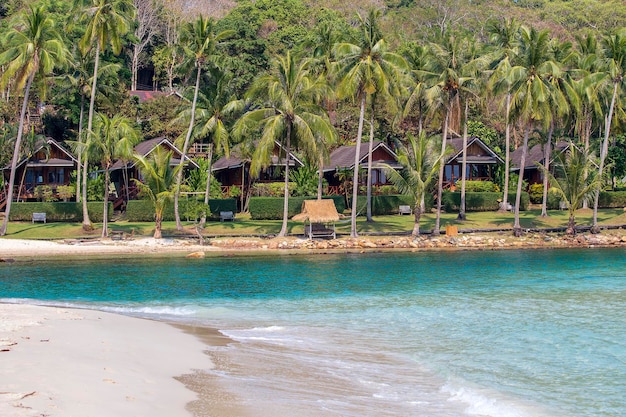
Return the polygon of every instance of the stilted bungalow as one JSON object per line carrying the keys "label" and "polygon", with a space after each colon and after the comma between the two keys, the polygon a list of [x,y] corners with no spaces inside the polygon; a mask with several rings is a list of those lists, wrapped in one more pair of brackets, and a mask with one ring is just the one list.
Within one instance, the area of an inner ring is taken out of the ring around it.
{"label": "stilted bungalow", "polygon": [[[237,187],[241,190],[240,197],[240,208],[244,206],[245,199],[254,183],[259,183],[280,182],[284,181],[285,149],[279,142],[275,142],[274,148],[270,163],[267,168],[261,170],[258,176],[254,178],[250,176],[250,165],[251,161],[250,157],[245,157],[243,149],[240,145],[231,151],[229,157],[222,157],[212,164],[211,170],[216,179],[222,184],[222,191],[224,195],[230,196],[233,187]],[[303,161],[292,152],[289,154],[289,164],[290,168],[298,168],[304,165]]]}
{"label": "stilted bungalow", "polygon": [[[467,141],[466,174],[466,180],[475,181],[494,181],[495,177],[495,172],[498,165],[505,163],[493,150],[477,137],[469,137]],[[453,150],[451,155],[446,160],[446,164],[444,168],[444,189],[449,189],[453,191],[457,188],[457,181],[461,181],[462,175],[463,149],[463,138],[452,138],[447,141],[448,146]]]}
{"label": "stilted bungalow", "polygon": [[[339,147],[332,152],[330,156],[330,162],[324,168],[324,177],[328,182],[329,186],[328,195],[344,195],[345,191],[337,175],[340,170],[352,170],[354,167],[356,145],[346,145]],[[396,153],[386,144],[380,141],[375,141],[373,145],[372,156],[372,177],[371,181],[375,194],[381,186],[392,185],[387,177],[386,172],[387,167],[390,166],[395,169],[401,169],[402,167],[398,162]],[[367,169],[368,160],[369,142],[361,143],[358,156],[360,169]],[[364,175],[359,177],[360,184],[366,185],[366,178]]]}
{"label": "stilted bungalow", "polygon": [[[544,166],[545,157],[544,144],[538,144],[531,147],[526,156],[524,171],[524,180],[526,180],[529,186],[533,184],[538,184],[543,183],[543,174],[539,168],[539,166]],[[511,154],[511,172],[519,174],[523,147],[520,147]],[[564,141],[558,141],[552,148],[552,154],[550,164],[551,166],[556,155],[567,150],[570,142]]]}
{"label": "stilted bungalow", "polygon": [[[78,161],[76,157],[67,149],[62,144],[51,138],[44,139],[35,147],[33,152],[18,162],[15,179],[15,189],[13,194],[16,201],[32,201],[37,199],[36,188],[39,186],[46,186],[50,187],[54,197],[57,197],[57,187],[69,185],[71,173],[77,169]],[[8,183],[10,172],[10,165],[3,168],[3,182]]]}
{"label": "stilted bungalow", "polygon": [[[124,210],[127,201],[137,197],[138,191],[132,179],[136,179],[141,180],[141,174],[136,165],[136,161],[132,158],[129,160],[117,160],[110,169],[111,179],[111,194],[110,199],[113,203],[114,210]],[[164,137],[159,137],[144,141],[136,145],[134,149],[135,154],[147,157],[158,147],[163,147],[168,151],[173,151],[173,156],[170,162],[171,166],[176,166],[180,164],[182,153],[174,144]],[[186,169],[198,169],[199,165],[187,156],[185,156]]]}

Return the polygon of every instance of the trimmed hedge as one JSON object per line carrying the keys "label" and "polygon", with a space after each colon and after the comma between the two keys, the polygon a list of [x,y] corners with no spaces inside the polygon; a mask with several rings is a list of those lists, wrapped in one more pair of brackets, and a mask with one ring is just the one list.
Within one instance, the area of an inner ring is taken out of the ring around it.
{"label": "trimmed hedge", "polygon": [[[249,211],[253,220],[279,220],[283,218],[283,211],[284,199],[281,197],[251,197],[249,203]],[[288,201],[288,217],[291,217],[301,212],[302,205],[304,200],[308,200],[315,199],[315,197],[290,197]],[[341,213],[345,210],[345,205],[343,196],[334,196],[330,197],[323,197],[333,199],[338,212]]]}
{"label": "trimmed hedge", "polygon": [[[601,208],[622,208],[626,207],[626,191],[606,191],[600,193],[599,198],[598,206]],[[590,203],[591,206],[594,203]]]}
{"label": "trimmed hedge", "polygon": [[[413,210],[415,202],[411,196],[405,195],[378,195],[376,196],[372,196],[372,215],[385,215],[398,214],[400,204],[401,205],[409,205]],[[366,216],[367,197],[359,195],[357,206],[358,215]],[[433,199],[431,195],[427,194],[425,200],[427,213],[432,208],[433,204]]]}
{"label": "trimmed hedge", "polygon": [[[499,204],[498,200],[503,198],[501,193],[489,192],[472,193],[466,192],[466,211],[495,211],[499,209]],[[451,212],[458,211],[460,206],[461,194],[460,192],[444,192],[442,198],[442,208],[447,212]],[[527,210],[529,205],[529,193],[523,192],[521,196],[520,210]],[[513,193],[508,193],[508,204],[514,204],[516,195]]]}
{"label": "trimmed hedge", "polygon": [[[133,222],[150,222],[154,221],[154,206],[150,200],[132,200],[128,202],[126,210],[126,220]],[[230,198],[228,199],[209,199],[209,206],[211,213],[210,219],[219,219],[219,211],[228,211],[237,212],[237,203],[235,199]],[[173,201],[165,207],[163,215],[163,221],[175,221]],[[179,209],[180,207],[181,218],[185,218],[185,205],[187,201],[181,197]],[[203,203],[203,199],[198,202]]]}
{"label": "trimmed hedge", "polygon": [[[68,222],[82,222],[82,203],[70,202],[16,202],[11,205],[10,221],[32,221],[32,213],[37,212],[45,212],[47,222],[59,221]],[[103,202],[88,202],[88,209],[90,220],[94,222],[102,222],[103,218]],[[109,203],[108,215],[110,220],[113,213],[112,204]]]}

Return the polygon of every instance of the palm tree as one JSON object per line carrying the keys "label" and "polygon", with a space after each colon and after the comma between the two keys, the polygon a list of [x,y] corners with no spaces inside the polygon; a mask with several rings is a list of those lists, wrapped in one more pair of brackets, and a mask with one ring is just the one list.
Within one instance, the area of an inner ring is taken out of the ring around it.
{"label": "palm tree", "polygon": [[414,203],[414,217],[415,221],[412,235],[417,237],[420,233],[420,221],[423,211],[425,195],[438,174],[439,166],[442,162],[443,156],[436,151],[432,138],[426,138],[424,131],[416,137],[408,132],[406,137],[408,145],[407,147],[401,147],[398,152],[398,162],[404,167],[400,172],[390,168],[388,169],[389,177],[400,192],[411,196]]}
{"label": "palm tree", "polygon": [[520,31],[521,39],[518,59],[520,64],[510,69],[513,81],[511,88],[511,106],[512,117],[521,120],[524,126],[524,137],[515,205],[515,217],[513,231],[515,236],[520,236],[522,232],[519,215],[524,171],[528,149],[528,142],[531,131],[536,123],[542,123],[544,127],[549,125],[553,114],[550,107],[552,103],[551,96],[552,92],[548,77],[560,74],[560,68],[556,63],[550,60],[549,51],[549,38],[547,30],[539,32],[533,28],[522,27]]}
{"label": "palm tree", "polygon": [[[361,146],[366,103],[368,98],[372,98],[376,94],[385,99],[396,98],[400,96],[398,92],[398,82],[401,76],[401,69],[406,68],[406,63],[402,57],[387,51],[387,46],[380,32],[377,21],[380,17],[380,11],[371,10],[366,18],[358,17],[360,22],[361,34],[358,44],[343,42],[335,45],[334,54],[338,58],[336,75],[339,82],[337,93],[340,98],[350,97],[357,99],[360,107],[359,120],[355,151],[355,168],[359,166],[359,150]],[[356,222],[358,190],[358,169],[354,170],[351,221],[351,237],[357,237]],[[371,219],[371,201],[368,201],[368,219]],[[371,159],[371,142],[368,157],[368,167]],[[368,174],[367,182],[369,187],[371,182]]]}
{"label": "palm tree", "polygon": [[562,201],[567,204],[569,215],[567,230],[567,234],[575,234],[575,211],[581,206],[583,201],[590,197],[596,191],[600,178],[596,175],[588,175],[593,171],[594,163],[589,153],[570,142],[567,151],[562,152],[557,155],[555,166],[556,176],[542,166],[541,168],[545,176],[550,178],[551,189],[558,194]]}
{"label": "palm tree", "polygon": [[6,65],[0,81],[0,85],[4,88],[11,80],[16,90],[24,89],[18,131],[14,147],[7,193],[4,221],[0,230],[0,236],[4,236],[7,229],[14,189],[17,163],[20,155],[23,134],[31,87],[36,76],[44,77],[52,72],[54,67],[65,62],[67,51],[59,33],[55,30],[53,21],[48,17],[46,12],[42,6],[34,7],[30,6],[26,11],[19,15],[18,19],[6,34],[4,44],[6,48],[4,52],[0,54],[0,65]]}
{"label": "palm tree", "polygon": [[251,175],[257,175],[262,167],[268,166],[276,142],[281,142],[285,150],[284,195],[283,222],[279,236],[285,236],[287,230],[289,189],[288,191],[290,154],[292,147],[302,149],[309,157],[317,154],[317,138],[324,137],[334,138],[336,134],[323,108],[317,104],[328,90],[328,85],[319,77],[312,79],[309,72],[310,61],[305,59],[299,62],[288,51],[286,56],[275,58],[272,72],[255,80],[248,94],[251,99],[256,98],[260,100],[260,107],[245,113],[235,124],[234,133],[241,137],[261,125],[261,137],[256,146],[251,166]]}
{"label": "palm tree", "polygon": [[[84,36],[80,39],[79,46],[85,55],[95,47],[93,75],[91,88],[87,130],[88,134],[92,131],[95,106],[95,102],[100,56],[110,45],[113,53],[118,56],[122,49],[122,37],[130,30],[135,13],[132,0],[74,0],[75,6],[81,8],[79,12],[84,18],[88,19]],[[86,194],[87,173],[88,159],[85,154],[83,174],[83,229],[88,230],[93,229],[88,213]]]}
{"label": "palm tree", "polygon": [[109,186],[110,169],[116,159],[124,159],[128,160],[132,156],[134,146],[140,141],[140,136],[130,120],[119,114],[117,114],[111,118],[101,113],[97,113],[95,119],[94,128],[89,137],[86,145],[87,153],[93,158],[98,158],[105,175],[104,188],[103,226],[102,233],[103,238],[108,235],[108,220]]}
{"label": "palm tree", "polygon": [[429,60],[429,53],[428,48],[421,45],[411,45],[409,50],[405,53],[405,57],[408,67],[408,76],[404,78],[406,89],[409,93],[404,106],[402,117],[405,118],[409,116],[414,109],[417,111],[418,125],[418,135],[422,134],[427,104],[425,95],[427,68]]}
{"label": "palm tree", "polygon": [[[223,31],[216,34],[216,24],[214,19],[201,16],[195,21],[187,23],[183,30],[182,40],[185,45],[185,49],[188,54],[193,57],[194,63],[196,70],[196,79],[193,97],[189,119],[189,124],[182,149],[180,164],[184,164],[195,124],[197,99],[200,87],[200,83],[203,67],[206,62],[216,57],[217,47],[221,41],[232,35],[233,31]],[[179,212],[179,204],[180,186],[182,182],[183,169],[177,170],[177,186],[175,190],[174,202],[174,206],[176,225],[177,230],[182,230],[182,225]]]}
{"label": "palm tree", "polygon": [[[611,81],[613,89],[609,110],[606,120],[605,133],[601,148],[598,175],[601,180],[603,178],[605,161],[608,151],[608,144],[616,101],[620,91],[620,88],[624,82],[626,73],[626,31],[622,31],[624,32],[604,37],[603,42],[604,55],[606,62],[606,71]],[[594,202],[593,215],[592,233],[599,233],[599,228],[597,222],[597,216],[599,199],[602,183],[600,182],[597,186]]]}
{"label": "palm tree", "polygon": [[495,68],[491,73],[488,85],[496,94],[504,93],[506,98],[505,101],[505,161],[503,195],[500,211],[506,211],[508,206],[509,181],[510,169],[510,121],[511,99],[511,88],[512,84],[511,73],[511,69],[516,56],[518,52],[517,46],[520,26],[513,18],[500,24],[496,22],[489,27],[489,31],[491,35],[491,41],[496,49],[496,59],[494,60]]}
{"label": "palm tree", "polygon": [[[461,115],[460,91],[471,78],[464,76],[464,68],[467,63],[465,53],[463,39],[452,35],[447,35],[440,44],[430,43],[430,50],[431,58],[429,62],[428,82],[431,84],[426,93],[427,100],[432,112],[441,109],[443,113],[441,156],[446,153],[448,131],[454,115]],[[433,234],[437,236],[440,232],[440,220],[445,162],[439,165],[439,174],[437,196],[437,212]],[[455,120],[453,125],[460,125],[460,120]]]}
{"label": "palm tree", "polygon": [[159,240],[162,236],[162,229],[163,213],[166,206],[172,200],[175,193],[177,172],[184,167],[180,164],[174,167],[171,165],[172,152],[166,152],[162,147],[158,147],[149,158],[139,155],[134,155],[143,178],[143,182],[136,179],[134,180],[140,191],[152,201],[155,212],[155,227],[154,238]]}
{"label": "palm tree", "polygon": [[[229,83],[233,75],[215,67],[210,70],[214,82],[198,93],[196,112],[196,122],[192,135],[192,140],[208,141],[209,149],[207,158],[208,164],[206,185],[204,201],[205,207],[209,205],[209,198],[211,175],[211,164],[214,152],[228,156],[230,151],[230,138],[229,131],[226,125],[228,117],[232,116],[235,112],[243,109],[243,101],[234,99],[230,95],[228,89]],[[180,120],[187,121],[191,116],[191,109],[185,108],[173,122]],[[206,223],[206,213],[202,216],[201,225]]]}

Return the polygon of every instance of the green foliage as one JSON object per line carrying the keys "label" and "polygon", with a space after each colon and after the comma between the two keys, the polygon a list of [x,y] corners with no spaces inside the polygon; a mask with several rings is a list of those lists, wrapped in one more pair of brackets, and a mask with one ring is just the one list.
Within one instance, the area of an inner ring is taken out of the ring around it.
{"label": "green foliage", "polygon": [[[290,185],[294,185],[290,189],[290,194],[294,196],[313,196],[317,194],[318,178],[317,170],[308,164],[297,169],[290,171]],[[284,190],[284,183],[283,188]]]}
{"label": "green foliage", "polygon": [[[500,190],[496,183],[490,181],[466,180],[465,182],[466,192],[499,192]],[[459,181],[457,184],[457,189],[460,189],[461,184]]]}
{"label": "green foliage", "polygon": [[157,97],[157,98],[145,101],[139,105],[137,115],[140,122],[142,133],[145,138],[151,138],[163,136],[170,138],[175,138],[181,135],[185,131],[186,127],[183,123],[172,123],[176,117],[178,109],[183,103],[181,99],[175,95]]}
{"label": "green foliage", "polygon": [[[495,211],[499,209],[499,201],[502,197],[501,193],[493,192],[478,192],[476,193],[466,193],[466,211]],[[460,193],[456,192],[444,192],[442,198],[442,206],[446,212],[453,212],[459,210],[461,197]],[[521,196],[521,203],[520,210],[527,210],[530,201],[528,193],[523,192]],[[509,193],[508,198],[508,202],[515,201],[515,193]]]}
{"label": "green foliage", "polygon": [[537,204],[542,203],[543,197],[543,184],[531,184],[529,188],[529,192],[530,200],[533,204]]}
{"label": "green foliage", "polygon": [[615,191],[611,192],[601,192],[599,198],[599,208],[621,208],[626,207],[626,191]]}
{"label": "green foliage", "polygon": [[34,192],[35,196],[39,201],[46,202],[50,202],[57,201],[56,197],[55,197],[51,186],[49,185],[40,185],[35,187]]}
{"label": "green foliage", "polygon": [[477,137],[497,152],[501,153],[499,148],[504,147],[504,139],[500,137],[500,136],[496,130],[490,127],[486,126],[483,122],[471,120],[468,120],[467,127],[469,137]]}
{"label": "green foliage", "polygon": [[75,186],[67,185],[68,186],[64,185],[60,186],[57,186],[56,191],[60,199],[66,202],[70,199],[75,196],[76,188]]}
{"label": "green foliage", "polygon": [[[273,182],[271,183],[255,183],[252,187],[252,192],[254,196],[265,197],[284,197],[284,182]],[[290,182],[288,187],[290,195],[295,187],[294,183]]]}
{"label": "green foliage", "polygon": [[[126,220],[133,222],[149,222],[154,221],[155,212],[153,204],[148,200],[131,200],[128,204],[126,212]],[[237,203],[235,199],[210,199],[209,204],[211,219],[219,219],[219,211],[237,211]],[[180,207],[181,216],[186,218],[190,221],[199,217],[197,209],[204,209],[203,201],[198,200],[181,198],[180,203]],[[163,212],[163,221],[174,221],[174,211],[173,202],[168,202]]]}
{"label": "green foliage", "polygon": [[[249,211],[253,220],[279,220],[283,218],[283,207],[284,201],[282,198],[270,197],[251,197],[249,204]],[[288,217],[291,217],[301,212],[302,204],[304,200],[310,200],[310,197],[291,197],[288,202]],[[341,213],[345,210],[345,204],[342,196],[334,196],[330,197],[326,197],[333,199],[338,212]]]}
{"label": "green foliage", "polygon": [[[13,204],[10,216],[10,221],[31,221],[32,217],[32,213],[39,212],[46,212],[46,221],[82,222],[82,204],[73,202],[28,202],[20,203],[18,202]],[[98,222],[102,222],[103,218],[103,205],[101,201],[88,203],[88,209],[91,220]],[[109,221],[113,211],[111,204],[109,210]]]}

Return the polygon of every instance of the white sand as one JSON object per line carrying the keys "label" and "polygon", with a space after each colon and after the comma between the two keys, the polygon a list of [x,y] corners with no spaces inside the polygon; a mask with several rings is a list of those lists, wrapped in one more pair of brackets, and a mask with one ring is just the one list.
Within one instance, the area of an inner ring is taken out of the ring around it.
{"label": "white sand", "polygon": [[98,239],[86,241],[73,240],[51,241],[0,238],[0,258],[5,259],[13,257],[47,257],[61,255],[102,255],[150,253],[169,253],[178,252],[187,253],[217,251],[221,249],[215,247],[198,245],[197,241],[176,239],[168,239],[140,238],[118,241],[113,241],[109,239]]}
{"label": "white sand", "polygon": [[196,395],[175,379],[175,376],[212,368],[209,357],[203,353],[204,345],[199,339],[167,324],[95,311],[42,307],[26,305],[0,304],[0,416],[7,417],[113,417],[172,417],[192,415],[185,410],[186,404],[195,399]]}

